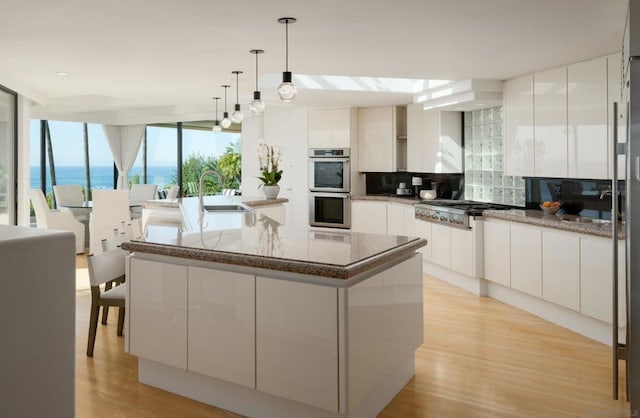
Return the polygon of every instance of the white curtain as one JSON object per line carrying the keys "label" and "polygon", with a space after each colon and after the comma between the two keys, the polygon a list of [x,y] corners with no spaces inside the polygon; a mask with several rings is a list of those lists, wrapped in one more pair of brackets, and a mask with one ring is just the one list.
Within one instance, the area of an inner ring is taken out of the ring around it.
{"label": "white curtain", "polygon": [[102,125],[106,137],[113,156],[114,162],[118,170],[117,189],[129,189],[128,178],[128,174],[134,163],[144,134],[145,125],[130,125],[126,126]]}

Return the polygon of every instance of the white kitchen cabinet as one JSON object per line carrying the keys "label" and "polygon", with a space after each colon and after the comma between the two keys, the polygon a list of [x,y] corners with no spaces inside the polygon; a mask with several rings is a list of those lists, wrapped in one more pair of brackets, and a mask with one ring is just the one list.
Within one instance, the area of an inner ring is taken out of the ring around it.
{"label": "white kitchen cabinet", "polygon": [[[580,290],[580,309],[582,313],[608,323],[612,323],[612,244],[611,239],[595,237],[582,237],[580,241],[580,269],[581,273]],[[623,327],[626,323],[625,309],[626,299],[626,289],[624,241],[620,241],[618,247],[619,256],[618,269],[618,307],[619,325]]]}
{"label": "white kitchen cabinet", "polygon": [[542,295],[543,299],[576,311],[580,311],[580,241],[578,235],[555,232],[545,229],[542,233],[542,274],[543,280]]}
{"label": "white kitchen cabinet", "polygon": [[354,232],[361,232],[383,234],[387,233],[387,201],[376,201],[352,200],[351,205],[351,230]]}
{"label": "white kitchen cabinet", "polygon": [[504,174],[515,176],[534,176],[534,107],[533,74],[523,76],[505,81],[504,86]]}
{"label": "white kitchen cabinet", "polygon": [[567,171],[567,67],[562,67],[534,73],[534,128],[535,148],[534,171],[536,177],[567,177]]}
{"label": "white kitchen cabinet", "polygon": [[324,409],[334,411],[338,411],[338,290],[334,288],[257,276],[256,282],[256,364],[257,390]]}
{"label": "white kitchen cabinet", "polygon": [[424,104],[420,103],[415,103],[407,106],[407,171],[412,172],[427,172],[423,170],[424,165],[423,158],[423,122]]}
{"label": "white kitchen cabinet", "polygon": [[[607,90],[608,104],[607,116],[608,120],[607,137],[607,146],[608,178],[612,178],[613,163],[611,165],[612,157],[612,150],[611,145],[613,141],[613,128],[617,123],[618,133],[618,142],[624,143],[626,136],[626,102],[621,99],[622,77],[621,71],[622,61],[621,53],[607,56],[607,72],[608,86]],[[623,154],[618,157],[618,170],[617,179],[625,179],[625,162],[626,158]],[[617,116],[613,116],[613,104],[618,102],[618,112]]]}
{"label": "white kitchen cabinet", "polygon": [[511,259],[510,244],[510,225],[507,223],[488,221],[484,223],[484,236],[483,240],[484,256],[484,278],[502,285],[509,287],[511,286],[511,274],[510,263]]}
{"label": "white kitchen cabinet", "polygon": [[442,111],[428,110],[424,112],[423,127],[423,171],[431,173],[462,173],[462,163],[463,159],[462,144],[462,112]]}
{"label": "white kitchen cabinet", "polygon": [[401,203],[389,202],[387,204],[387,234],[392,235],[396,235],[415,236],[415,211],[413,205]]}
{"label": "white kitchen cabinet", "polygon": [[510,275],[512,288],[542,299],[542,233],[540,228],[530,227],[516,224],[512,224],[510,228],[510,250],[511,270]]}
{"label": "white kitchen cabinet", "polygon": [[182,369],[187,369],[187,267],[133,258],[130,262],[130,275],[136,279],[128,282],[129,299],[137,301],[131,304],[127,313],[129,320],[129,350],[130,354]]}
{"label": "white kitchen cabinet", "polygon": [[416,236],[427,240],[427,245],[420,248],[421,249],[416,250],[421,253],[424,261],[432,262],[432,223],[427,221],[416,219],[415,222],[415,226]]}
{"label": "white kitchen cabinet", "polygon": [[190,266],[188,270],[188,370],[255,389],[255,276]]}
{"label": "white kitchen cabinet", "polygon": [[607,57],[599,58],[570,65],[567,67],[569,88],[567,97],[568,109],[569,140],[568,145],[568,176],[575,178],[591,178],[604,179],[608,177],[608,170],[607,159],[608,155],[607,144],[608,101],[607,96]]}
{"label": "white kitchen cabinet", "polygon": [[431,261],[434,263],[446,268],[451,268],[451,227],[433,223],[431,229]]}
{"label": "white kitchen cabinet", "polygon": [[411,172],[438,173],[462,173],[462,112],[423,110],[423,105],[418,103],[407,106],[407,170]]}
{"label": "white kitchen cabinet", "polygon": [[308,142],[309,148],[352,148],[352,140],[357,141],[357,118],[358,112],[356,108],[341,108],[337,109],[315,109],[309,110],[308,117]]}
{"label": "white kitchen cabinet", "polygon": [[358,172],[392,172],[406,170],[406,108],[393,106],[358,109]]}
{"label": "white kitchen cabinet", "polygon": [[450,237],[451,252],[450,257],[451,263],[450,268],[455,271],[469,276],[473,276],[473,269],[474,257],[470,255],[474,254],[473,247],[473,234],[471,229],[463,229],[450,227]]}

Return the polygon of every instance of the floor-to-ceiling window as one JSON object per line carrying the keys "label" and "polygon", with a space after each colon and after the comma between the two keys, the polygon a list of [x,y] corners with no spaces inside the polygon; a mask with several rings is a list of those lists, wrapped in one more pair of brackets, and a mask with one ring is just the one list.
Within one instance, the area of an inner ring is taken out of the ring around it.
{"label": "floor-to-ceiling window", "polygon": [[[97,124],[87,124],[76,122],[30,120],[30,182],[32,188],[42,188],[51,202],[52,196],[52,184],[80,184],[85,191],[98,188],[114,188],[114,170],[113,159],[101,125]],[[90,196],[84,195],[89,201]]]}
{"label": "floor-to-ceiling window", "polygon": [[0,86],[0,224],[7,225],[12,225],[16,223],[16,204],[15,195],[16,173],[16,144],[17,133],[16,129],[17,119],[17,94]]}
{"label": "floor-to-ceiling window", "polygon": [[[150,125],[146,126],[146,135],[140,148],[138,156],[130,174],[130,183],[140,183],[157,184],[160,194],[172,185],[181,183],[183,196],[194,196],[198,194],[198,180],[203,170],[212,169],[220,173],[223,179],[221,184],[213,178],[206,178],[205,185],[207,194],[219,193],[224,189],[239,189],[241,164],[240,153],[240,132],[230,130],[219,133],[212,133],[210,121]],[[179,171],[182,176],[178,176]]]}

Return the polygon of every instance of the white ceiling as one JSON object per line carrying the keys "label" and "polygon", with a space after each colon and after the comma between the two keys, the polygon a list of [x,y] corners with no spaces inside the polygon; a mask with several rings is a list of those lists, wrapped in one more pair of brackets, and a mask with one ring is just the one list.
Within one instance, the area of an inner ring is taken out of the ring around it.
{"label": "white ceiling", "polygon": [[[231,111],[235,102],[235,80],[230,71],[245,70],[239,79],[240,102],[247,111],[255,81],[255,57],[249,49],[265,49],[260,58],[261,89],[267,106],[329,107],[404,104],[414,101],[412,93],[400,93],[301,89],[293,104],[280,103],[271,80],[284,69],[285,26],[276,22],[279,17],[292,16],[299,21],[289,26],[289,67],[294,74],[423,79],[502,79],[620,51],[628,0],[333,0],[315,1],[293,0],[239,0],[222,2],[217,0],[58,0],[0,0],[0,83],[40,102],[33,109],[33,117],[108,123],[128,123],[212,119],[213,96],[223,96],[222,84],[230,84],[228,106]],[[55,74],[60,71],[69,72],[65,77]]]}

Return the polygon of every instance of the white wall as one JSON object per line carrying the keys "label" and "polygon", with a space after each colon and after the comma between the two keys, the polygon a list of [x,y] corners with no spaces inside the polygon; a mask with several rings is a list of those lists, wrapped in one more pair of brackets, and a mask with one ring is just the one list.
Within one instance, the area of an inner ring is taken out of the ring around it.
{"label": "white wall", "polygon": [[287,224],[296,227],[307,227],[309,223],[308,166],[308,121],[306,109],[267,109],[262,116],[248,118],[243,121],[242,134],[242,193],[246,196],[262,196],[262,190],[257,188],[260,183],[256,178],[259,174],[259,170],[256,147],[258,139],[263,139],[270,144],[277,143],[283,147],[283,158],[282,162],[283,176],[280,185],[281,189],[279,197],[284,197],[290,200],[287,205]]}

